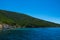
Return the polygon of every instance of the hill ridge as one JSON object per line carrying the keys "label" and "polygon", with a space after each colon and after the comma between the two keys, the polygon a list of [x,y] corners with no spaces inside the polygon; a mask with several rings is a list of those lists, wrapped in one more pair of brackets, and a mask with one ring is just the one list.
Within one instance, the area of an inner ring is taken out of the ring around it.
{"label": "hill ridge", "polygon": [[0,10],[0,22],[5,23],[9,23],[7,24],[13,25],[14,23],[21,26],[24,26],[29,27],[27,26],[32,27],[30,26],[39,27],[55,27],[60,26],[60,24],[55,23],[47,21],[40,19],[32,17],[28,15],[16,12],[8,11],[4,10]]}

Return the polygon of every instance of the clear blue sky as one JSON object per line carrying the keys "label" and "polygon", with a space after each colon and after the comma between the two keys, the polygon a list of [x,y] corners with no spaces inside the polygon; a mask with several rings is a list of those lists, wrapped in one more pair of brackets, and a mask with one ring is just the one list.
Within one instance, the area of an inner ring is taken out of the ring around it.
{"label": "clear blue sky", "polygon": [[45,20],[54,22],[59,23],[60,23],[60,0],[0,0],[0,9],[14,11],[24,13],[32,16],[37,18]]}

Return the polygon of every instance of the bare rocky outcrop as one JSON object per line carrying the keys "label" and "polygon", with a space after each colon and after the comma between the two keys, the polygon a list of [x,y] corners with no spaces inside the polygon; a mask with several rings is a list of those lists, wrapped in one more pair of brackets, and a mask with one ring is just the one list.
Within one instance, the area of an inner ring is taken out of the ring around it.
{"label": "bare rocky outcrop", "polygon": [[15,24],[14,26],[7,24],[3,24],[5,23],[1,24],[0,22],[0,30],[3,29],[1,30],[6,29],[12,29],[16,28]]}
{"label": "bare rocky outcrop", "polygon": [[0,29],[4,28],[3,27],[2,23],[1,25],[0,23]]}

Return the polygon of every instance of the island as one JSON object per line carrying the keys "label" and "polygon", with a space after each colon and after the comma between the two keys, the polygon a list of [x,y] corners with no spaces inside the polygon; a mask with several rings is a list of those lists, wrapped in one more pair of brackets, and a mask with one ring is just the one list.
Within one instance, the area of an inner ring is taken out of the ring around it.
{"label": "island", "polygon": [[[46,27],[60,27],[60,24],[55,23],[44,20],[33,17],[23,13],[15,12],[10,11],[6,10],[0,10],[0,29],[4,29],[5,28],[9,29],[18,28],[39,28],[43,27],[41,28]],[[42,16],[43,16],[43,15],[42,14]]]}

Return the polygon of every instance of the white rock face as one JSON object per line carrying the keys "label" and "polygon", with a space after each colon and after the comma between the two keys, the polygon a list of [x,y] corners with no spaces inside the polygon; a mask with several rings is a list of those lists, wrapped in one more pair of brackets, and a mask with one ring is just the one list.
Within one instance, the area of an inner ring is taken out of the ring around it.
{"label": "white rock face", "polygon": [[0,23],[0,29],[4,28],[3,27],[2,23],[1,25]]}
{"label": "white rock face", "polygon": [[16,27],[16,25],[12,26],[13,25],[4,24],[0,24],[0,30],[3,29],[1,30],[11,29],[15,29]]}
{"label": "white rock face", "polygon": [[4,29],[5,28],[9,28],[9,25],[7,24],[3,24]]}

